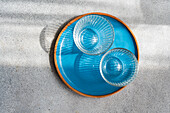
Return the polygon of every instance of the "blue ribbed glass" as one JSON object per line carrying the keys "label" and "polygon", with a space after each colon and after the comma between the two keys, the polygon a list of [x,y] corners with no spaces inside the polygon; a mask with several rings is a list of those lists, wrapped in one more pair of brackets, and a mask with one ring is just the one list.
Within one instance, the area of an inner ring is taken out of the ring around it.
{"label": "blue ribbed glass", "polygon": [[[102,55],[96,55],[98,56],[83,54],[79,54],[76,58],[74,66],[75,67],[75,71],[77,75],[81,75],[81,78],[86,79],[88,80],[86,81],[91,81],[92,79],[92,83],[95,79],[98,80],[99,80],[100,77],[102,80],[100,73],[99,67],[101,58],[102,58]],[[90,77],[85,77],[88,76],[91,75]]]}
{"label": "blue ribbed glass", "polygon": [[108,50],[111,46],[114,40],[114,30],[112,25],[108,20],[101,16],[95,15],[89,15],[84,17],[83,17],[79,20],[78,21],[75,26],[74,29],[73,33],[74,41],[77,47],[83,52],[90,55],[97,55],[103,53]]}
{"label": "blue ribbed glass", "polygon": [[113,49],[107,52],[102,58],[100,62],[100,72],[104,80],[108,83],[115,86],[121,87],[126,85],[130,83],[136,77],[138,68],[138,62],[134,54],[127,50],[122,48],[117,48],[119,49]]}

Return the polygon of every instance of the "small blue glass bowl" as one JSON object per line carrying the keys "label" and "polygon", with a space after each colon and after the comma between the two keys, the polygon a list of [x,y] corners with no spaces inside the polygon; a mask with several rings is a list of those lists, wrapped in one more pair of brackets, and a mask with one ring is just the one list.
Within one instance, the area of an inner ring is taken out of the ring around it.
{"label": "small blue glass bowl", "polygon": [[138,62],[134,54],[132,53],[128,50],[121,48],[116,48],[111,50],[106,53],[105,53],[100,62],[100,73],[104,80],[108,83],[114,86],[120,87],[125,86],[131,82],[133,81],[137,74],[138,68]]}
{"label": "small blue glass bowl", "polygon": [[108,20],[101,16],[97,15],[87,15],[89,16],[82,17],[76,24],[74,28],[73,35],[74,41],[76,45],[80,50],[86,54],[93,55],[97,55],[105,52],[110,48],[113,43],[114,39],[114,30],[112,25]]}

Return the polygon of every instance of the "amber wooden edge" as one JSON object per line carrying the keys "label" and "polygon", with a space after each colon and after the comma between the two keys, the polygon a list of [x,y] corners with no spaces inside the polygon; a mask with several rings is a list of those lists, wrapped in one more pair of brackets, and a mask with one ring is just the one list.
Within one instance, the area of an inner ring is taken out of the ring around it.
{"label": "amber wooden edge", "polygon": [[117,20],[123,24],[128,29],[132,35],[136,43],[138,56],[138,63],[139,61],[139,49],[138,44],[136,38],[130,29],[123,21],[116,17],[109,14],[98,12],[93,12],[91,13],[87,13],[79,16],[70,21],[62,30],[59,34],[57,40],[55,44],[54,51],[54,60],[55,66],[59,75],[62,80],[70,89],[79,94],[83,96],[95,98],[100,98],[109,96],[114,94],[120,91],[126,87],[127,86],[125,86],[118,90],[112,93],[105,95],[101,95],[97,96],[93,95],[88,95],[78,91],[78,90],[75,89],[70,86],[65,80],[61,74],[57,64],[56,55],[56,53],[58,42],[60,38],[60,37],[62,34],[67,28],[67,27],[77,20],[87,15],[94,14],[103,15],[111,17]]}

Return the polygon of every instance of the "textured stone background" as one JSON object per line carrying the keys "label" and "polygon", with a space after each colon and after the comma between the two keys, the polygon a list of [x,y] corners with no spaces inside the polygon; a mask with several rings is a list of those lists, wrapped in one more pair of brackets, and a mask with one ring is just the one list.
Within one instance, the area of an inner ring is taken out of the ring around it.
{"label": "textured stone background", "polygon": [[[0,3],[0,113],[81,113],[105,113],[107,112],[114,113],[170,113],[170,35],[170,1],[166,0],[78,0],[15,0],[1,0]],[[55,19],[59,26],[62,23],[74,16],[89,12],[93,12],[95,11],[106,12],[119,18],[125,22],[132,30],[136,37],[139,44],[140,54],[140,70],[138,76],[135,81],[126,87],[125,89],[118,93],[109,97],[96,99],[83,97],[73,92],[62,83],[51,70],[48,53],[44,51],[40,37],[40,33],[44,27],[54,19]]]}

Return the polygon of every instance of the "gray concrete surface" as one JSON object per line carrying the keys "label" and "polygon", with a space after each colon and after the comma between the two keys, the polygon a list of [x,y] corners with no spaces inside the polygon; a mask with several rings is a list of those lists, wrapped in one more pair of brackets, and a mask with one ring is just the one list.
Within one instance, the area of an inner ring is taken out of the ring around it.
{"label": "gray concrete surface", "polygon": [[[170,1],[166,0],[88,0],[15,0],[1,0],[0,3],[0,113],[170,113],[170,36]],[[42,49],[39,38],[41,30],[54,19],[59,23],[63,23],[71,17],[85,13],[95,11],[105,12],[115,16],[123,20],[132,30],[136,36],[140,49],[140,70],[138,75],[134,82],[127,86],[125,89],[118,93],[109,97],[96,99],[83,97],[73,92],[62,83],[51,70],[48,53]]]}

